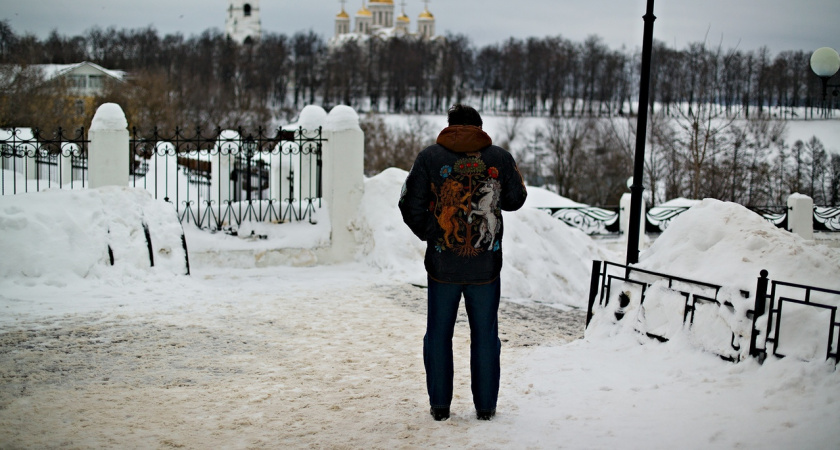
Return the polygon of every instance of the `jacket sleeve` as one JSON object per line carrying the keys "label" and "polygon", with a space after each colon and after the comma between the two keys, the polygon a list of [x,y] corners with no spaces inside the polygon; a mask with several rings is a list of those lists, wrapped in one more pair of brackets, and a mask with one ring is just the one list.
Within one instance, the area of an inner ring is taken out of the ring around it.
{"label": "jacket sleeve", "polygon": [[507,211],[514,211],[520,209],[523,205],[527,197],[527,192],[524,181],[515,161],[511,155],[506,152],[505,155],[506,161],[505,168],[507,169],[502,175],[502,192],[500,200],[500,209]]}
{"label": "jacket sleeve", "polygon": [[399,207],[403,220],[417,237],[424,241],[428,239],[434,221],[434,217],[430,209],[431,195],[430,179],[423,152],[417,158],[403,186],[399,202]]}

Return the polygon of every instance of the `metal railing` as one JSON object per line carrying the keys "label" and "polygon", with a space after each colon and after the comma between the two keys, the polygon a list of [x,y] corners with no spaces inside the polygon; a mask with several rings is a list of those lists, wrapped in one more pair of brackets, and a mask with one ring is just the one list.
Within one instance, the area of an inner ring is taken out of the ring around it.
{"label": "metal railing", "polygon": [[[605,261],[593,261],[586,322],[587,329],[597,312],[612,315],[617,323],[624,319],[627,309],[644,306],[649,290],[658,282],[675,295],[671,298],[680,298],[683,327],[687,324],[692,328],[698,326],[697,315],[702,309],[714,312],[724,311],[738,322],[745,320],[752,324],[748,331],[716,327],[711,333],[730,333],[715,340],[729,342],[728,347],[709,350],[726,360],[736,362],[743,356],[751,356],[763,361],[769,352],[777,357],[794,356],[801,359],[826,358],[840,364],[840,324],[836,312],[840,304],[840,291],[825,288],[768,279],[768,271],[762,270],[757,280],[754,295],[744,290],[736,290],[745,301],[753,297],[752,309],[735,307],[722,293],[724,286]],[[662,333],[656,333],[646,329],[645,333],[648,337],[661,341],[668,341],[672,336]],[[749,348],[743,348],[746,333],[749,338]],[[738,309],[743,311],[744,317],[734,317]],[[618,305],[608,308],[611,301],[617,301]],[[612,291],[620,286],[620,291],[616,296]]]}
{"label": "metal railing", "polygon": [[840,232],[840,207],[828,207],[814,206],[814,231],[823,231]]}
{"label": "metal railing", "polygon": [[[804,359],[824,355],[826,359],[834,359],[835,363],[840,362],[840,323],[837,316],[837,310],[840,305],[840,291],[793,283],[773,280],[769,282],[770,294],[766,294],[767,282],[759,283],[753,326],[754,333],[749,354],[764,359],[769,351],[776,357],[797,356]],[[758,319],[767,312],[766,333],[757,325]],[[822,323],[822,333],[818,326],[803,326],[803,323],[816,324]],[[759,336],[764,336],[763,348],[759,348]],[[767,272],[762,270],[762,276],[766,281]]]}
{"label": "metal railing", "polygon": [[204,134],[200,128],[188,136],[180,128],[170,135],[161,134],[156,128],[150,135],[143,136],[134,128],[130,141],[131,155],[133,162],[130,184],[149,190],[154,196],[174,204],[182,223],[193,223],[201,228],[234,230],[244,221],[265,221],[279,223],[291,221],[313,220],[315,210],[321,207],[322,187],[322,143],[321,129],[309,131],[302,128],[295,130],[277,129],[270,133],[261,127],[253,134],[242,129],[224,130],[217,128],[214,133]]}
{"label": "metal railing", "polygon": [[568,225],[579,229],[589,235],[599,235],[616,234],[620,232],[619,213],[620,209],[618,206],[590,207],[585,207],[562,207],[538,208],[546,211],[553,217],[562,221]]}
{"label": "metal railing", "polygon": [[[578,207],[543,207],[537,208],[547,212],[552,216],[562,221],[568,225],[579,229],[590,235],[608,235],[621,233],[619,224],[620,208],[616,206],[582,206]],[[688,210],[689,206],[657,206],[652,208],[646,213],[645,232],[654,234],[664,232],[673,220]],[[813,221],[814,230],[820,232],[840,232],[840,207],[826,206],[814,206]],[[760,215],[766,220],[779,228],[788,229],[789,207],[781,205],[768,205],[766,206],[745,206],[750,210]]]}
{"label": "metal railing", "polygon": [[76,129],[75,134],[67,135],[65,129],[59,128],[51,135],[43,133],[40,129],[16,128],[0,129],[0,154],[2,161],[2,172],[0,172],[0,195],[10,195],[40,191],[46,189],[55,188],[72,189],[85,187],[87,176],[87,153],[90,142],[86,137],[84,128]]}
{"label": "metal railing", "polygon": [[[733,308],[732,303],[719,297],[723,286],[705,282],[605,261],[594,261],[591,276],[586,325],[588,327],[594,315],[596,302],[605,311],[613,296],[614,285],[620,282],[622,287],[635,290],[635,292],[622,291],[615,297],[619,304],[614,310],[610,311],[614,316],[616,321],[621,321],[633,300],[630,295],[636,297],[638,307],[642,307],[645,303],[649,289],[657,283],[662,283],[668,289],[680,297],[682,304],[682,324],[689,324],[694,327],[697,311],[709,306],[713,308]],[[730,335],[726,337],[730,347],[716,352],[719,357],[728,361],[737,361],[742,348],[734,332],[729,331]],[[668,333],[646,330],[645,335],[660,341],[668,341],[671,337]],[[745,298],[749,298],[750,292],[741,290],[740,295]]]}

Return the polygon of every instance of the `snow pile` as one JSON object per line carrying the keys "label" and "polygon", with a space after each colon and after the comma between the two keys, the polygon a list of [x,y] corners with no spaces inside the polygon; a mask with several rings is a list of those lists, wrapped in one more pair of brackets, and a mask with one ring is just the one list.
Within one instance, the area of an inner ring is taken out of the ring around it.
{"label": "snow pile", "polygon": [[524,206],[534,208],[553,208],[576,207],[584,207],[589,206],[584,204],[575,202],[569,199],[543,188],[528,186],[528,196]]}
{"label": "snow pile", "polygon": [[91,131],[106,130],[126,130],[128,124],[124,113],[122,109],[118,104],[112,103],[105,103],[98,108],[92,120],[90,129]]}
{"label": "snow pile", "polygon": [[407,177],[407,172],[397,168],[389,168],[373,177],[365,180],[365,190],[361,203],[359,214],[354,226],[354,234],[359,247],[359,256],[363,262],[377,269],[391,273],[396,277],[418,285],[426,285],[426,275],[423,263],[425,243],[419,240],[402,221],[398,205],[402,185]]}
{"label": "snow pile", "polygon": [[669,227],[648,250],[640,255],[639,267],[646,269],[751,291],[755,289],[755,281],[762,269],[768,270],[771,279],[818,286],[835,290],[840,289],[840,255],[823,246],[776,227],[760,216],[737,204],[710,199],[706,199],[674,219]]}
{"label": "snow pile", "polygon": [[[182,233],[180,224],[172,206],[162,201],[154,201],[146,191],[130,188],[106,187],[104,188],[68,191],[58,190],[0,197],[0,245],[6,256],[0,259],[0,276],[6,279],[39,279],[42,284],[62,285],[73,278],[132,277],[149,272],[186,274],[186,257],[181,239]],[[151,257],[146,237],[147,229],[152,243]],[[114,260],[114,267],[110,265],[111,254]],[[153,257],[154,270],[150,269]]]}
{"label": "snow pile", "polygon": [[[238,225],[236,236],[221,232],[210,232],[198,228],[194,223],[184,224],[184,228],[191,253],[254,250],[260,251],[282,249],[316,249],[330,246],[331,223],[326,202],[316,200],[316,207],[310,213],[309,219],[300,221],[291,221],[280,224],[270,222],[244,221]],[[284,201],[278,213],[292,216],[296,212],[286,211],[288,203]],[[234,210],[240,206],[240,201],[233,204]],[[267,202],[263,201],[263,210],[267,209]],[[247,206],[245,202],[241,202],[243,209]],[[298,210],[298,205],[292,205],[293,209]],[[259,202],[253,207],[259,209]]]}
{"label": "snow pile", "polygon": [[[665,280],[654,281],[646,291],[643,305],[641,301],[641,285],[634,283],[612,282],[607,307],[598,307],[587,331],[587,338],[610,337],[628,331],[686,343],[694,347],[736,360],[747,358],[753,322],[746,312],[754,307],[756,282],[762,268],[768,270],[771,279],[821,287],[836,290],[840,289],[840,254],[776,227],[758,215],[739,205],[707,199],[678,217],[648,251],[642,253],[638,267],[665,274],[723,286],[718,293],[713,288],[681,283],[670,287]],[[792,304],[783,316],[786,348],[780,353],[806,360],[825,360],[826,352],[828,315],[807,306],[795,311]],[[716,300],[693,300],[694,311],[686,311],[686,299],[678,290]],[[837,296],[824,296],[819,301],[839,302]],[[758,323],[759,329],[766,329],[767,314]],[[643,279],[645,275],[635,274],[632,279]],[[691,314],[691,320],[683,321],[687,314]]]}
{"label": "snow pile", "polygon": [[[502,273],[502,295],[512,300],[527,300],[559,306],[585,307],[586,303],[592,260],[605,258],[605,252],[596,246],[588,236],[541,211],[525,207],[515,213],[504,213],[505,234],[503,242],[504,262]],[[407,174],[404,170],[391,168],[366,181],[365,192],[356,226],[356,239],[360,244],[360,258],[369,265],[416,284],[426,285],[426,275],[423,265],[425,243],[416,238],[402,221],[398,206],[399,195]]]}

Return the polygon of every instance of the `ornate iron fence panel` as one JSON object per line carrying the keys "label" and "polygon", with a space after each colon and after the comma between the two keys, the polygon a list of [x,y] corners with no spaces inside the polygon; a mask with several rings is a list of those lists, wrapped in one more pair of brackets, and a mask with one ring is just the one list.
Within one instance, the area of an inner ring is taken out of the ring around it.
{"label": "ornate iron fence panel", "polygon": [[9,129],[0,129],[0,155],[2,155],[2,173],[0,173],[0,194],[7,195],[40,191],[44,189],[55,188],[73,189],[86,187],[87,175],[87,153],[90,141],[86,138],[84,128],[77,129],[74,135],[67,135],[61,127],[55,133],[48,135],[37,129],[17,128]]}
{"label": "ornate iron fence panel", "polygon": [[589,235],[603,235],[619,233],[619,207],[573,207],[539,208],[548,212],[551,216],[560,220],[568,225],[579,229]]}
{"label": "ornate iron fence panel", "polygon": [[672,220],[689,209],[691,207],[681,207],[659,206],[650,209],[646,215],[645,228],[648,233],[660,233],[665,231],[670,224]]}
{"label": "ornate iron fence panel", "polygon": [[765,206],[744,206],[748,209],[762,216],[766,220],[773,224],[777,227],[783,229],[787,229],[788,225],[788,216],[789,210],[788,206],[780,205],[769,205]]}
{"label": "ornate iron fence panel", "polygon": [[188,136],[179,128],[171,135],[161,134],[156,128],[150,136],[142,136],[134,128],[130,142],[130,184],[150,191],[154,196],[174,204],[182,223],[192,223],[201,228],[236,231],[243,221],[276,222],[314,220],[313,213],[321,207],[322,187],[322,130],[289,130],[277,129],[270,133],[261,127],[254,133],[248,133],[242,129],[224,130],[217,128],[214,133],[204,134],[201,129]]}
{"label": "ornate iron fence panel", "polygon": [[840,232],[840,207],[824,207],[814,206],[814,219],[813,223],[815,231],[821,231]]}

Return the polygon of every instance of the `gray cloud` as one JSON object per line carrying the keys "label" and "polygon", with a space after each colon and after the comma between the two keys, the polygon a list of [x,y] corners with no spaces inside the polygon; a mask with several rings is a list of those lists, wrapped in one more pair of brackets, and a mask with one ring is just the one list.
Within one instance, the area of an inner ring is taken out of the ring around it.
{"label": "gray cloud", "polygon": [[[689,42],[707,41],[711,45],[721,45],[725,48],[755,49],[765,45],[773,52],[788,50],[811,50],[823,46],[840,47],[840,34],[836,31],[840,18],[840,4],[834,0],[671,0],[660,0],[655,7],[654,35],[657,39],[682,49]],[[502,0],[433,0],[429,7],[436,17],[438,33],[463,33],[479,45],[501,42],[512,36],[517,38],[553,36],[559,35],[578,42],[591,35],[598,35],[612,48],[641,46],[645,0],[536,0],[524,1]],[[8,20],[17,33],[31,32],[43,38],[53,29],[64,35],[79,34],[92,27],[137,28],[151,26],[163,34],[179,32],[187,36],[200,33],[209,28],[223,29],[227,2],[223,0],[77,0],[71,3],[64,0],[0,0],[0,18]],[[327,37],[333,33],[333,20],[340,7],[338,0],[261,0],[263,26],[266,31],[289,34],[299,31],[312,30]],[[423,8],[421,0],[407,1],[406,12],[414,21]],[[346,9],[352,16],[361,5],[361,0],[349,0]]]}

